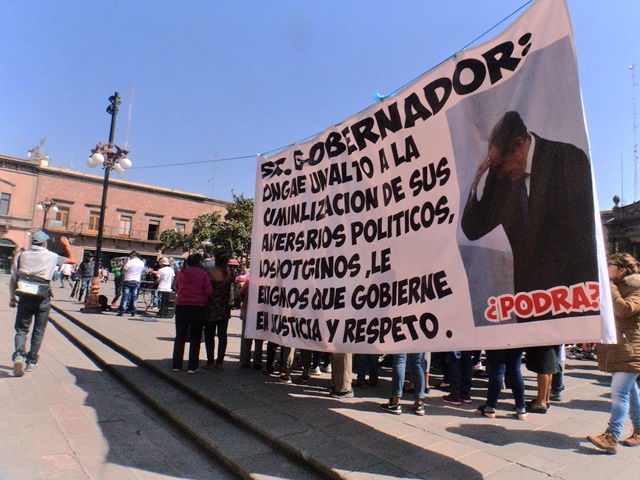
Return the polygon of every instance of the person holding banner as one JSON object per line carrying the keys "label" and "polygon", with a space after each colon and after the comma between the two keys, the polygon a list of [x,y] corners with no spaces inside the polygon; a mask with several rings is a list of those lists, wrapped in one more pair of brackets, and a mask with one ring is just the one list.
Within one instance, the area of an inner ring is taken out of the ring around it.
{"label": "person holding banner", "polygon": [[[638,261],[628,253],[616,253],[609,257],[608,268],[618,344],[598,344],[597,356],[599,369],[612,374],[611,386],[612,394],[611,414],[608,426],[605,432],[597,436],[588,436],[587,439],[600,449],[615,455],[618,443],[635,448],[640,445],[640,397],[637,382],[640,372],[640,271]],[[618,442],[628,414],[630,415],[633,428],[631,435],[625,440]]]}
{"label": "person holding banner", "polygon": [[[489,137],[488,154],[477,170],[461,221],[461,229],[469,240],[476,240],[486,235],[497,227],[502,226],[510,244],[513,257],[514,293],[544,291],[560,286],[570,287],[585,282],[598,282],[593,195],[590,163],[586,154],[574,145],[545,139],[528,130],[518,112],[509,111],[494,126]],[[533,314],[527,318],[516,318],[520,322],[558,318],[547,311],[541,314]],[[481,181],[486,177],[483,189],[479,188]],[[592,311],[581,315],[592,315]]]}
{"label": "person holding banner", "polygon": [[384,411],[398,415],[402,414],[402,409],[400,403],[402,397],[407,361],[410,362],[412,370],[412,376],[414,384],[414,403],[413,410],[416,415],[421,416],[425,415],[424,399],[425,397],[425,372],[424,353],[413,353],[409,354],[393,354],[392,379],[392,393],[391,397],[387,403],[380,404],[380,408]]}
{"label": "person holding banner", "polygon": [[486,350],[487,368],[489,378],[486,403],[477,408],[476,413],[488,418],[495,418],[498,401],[502,390],[505,378],[512,391],[516,410],[516,417],[521,420],[527,420],[527,413],[525,401],[525,387],[521,369],[521,364],[523,352],[523,348],[513,348],[515,349]]}

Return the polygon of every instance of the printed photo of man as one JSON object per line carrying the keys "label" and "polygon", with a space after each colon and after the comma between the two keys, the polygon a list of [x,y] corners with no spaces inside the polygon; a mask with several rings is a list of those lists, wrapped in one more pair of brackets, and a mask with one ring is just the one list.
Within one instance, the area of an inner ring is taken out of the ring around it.
{"label": "printed photo of man", "polygon": [[[461,220],[462,231],[469,240],[478,240],[499,226],[503,227],[512,251],[513,263],[514,293],[531,292],[559,286],[569,286],[589,281],[598,282],[594,216],[594,204],[590,164],[585,152],[571,144],[548,140],[528,131],[519,113],[510,110],[495,125],[489,137],[487,156],[477,169]],[[518,321],[540,320],[547,317],[518,319]]]}

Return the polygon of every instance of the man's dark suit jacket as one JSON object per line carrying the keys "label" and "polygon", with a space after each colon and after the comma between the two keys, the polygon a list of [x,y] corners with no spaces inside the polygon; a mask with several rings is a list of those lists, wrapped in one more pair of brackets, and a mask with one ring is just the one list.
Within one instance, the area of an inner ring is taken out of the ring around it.
{"label": "man's dark suit jacket", "polygon": [[471,192],[464,211],[461,223],[462,230],[470,240],[476,240],[487,234],[499,225],[503,226],[512,248],[514,267],[514,281],[515,293],[549,288],[561,285],[568,286],[587,281],[598,281],[594,217],[594,207],[590,164],[585,153],[573,145],[543,139],[535,134],[535,147],[532,162],[528,203],[529,212],[528,219],[524,224],[518,218],[518,183],[498,179],[490,169],[481,199],[478,201],[475,192]]}

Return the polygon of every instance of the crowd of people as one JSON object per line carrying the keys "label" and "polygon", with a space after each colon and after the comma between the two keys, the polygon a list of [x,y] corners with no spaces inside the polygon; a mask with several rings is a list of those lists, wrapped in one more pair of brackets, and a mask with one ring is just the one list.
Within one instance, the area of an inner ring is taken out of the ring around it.
{"label": "crowd of people", "polygon": [[[438,388],[449,392],[440,400],[455,406],[472,403],[471,390],[474,375],[482,371],[487,378],[485,401],[475,410],[478,415],[494,419],[498,413],[498,403],[504,386],[511,390],[514,402],[512,416],[525,421],[529,414],[546,414],[552,402],[562,401],[564,345],[557,345],[484,351],[484,362],[480,352],[455,351],[442,354],[418,353],[384,355],[316,352],[302,349],[297,356],[295,348],[268,341],[264,353],[263,341],[246,338],[247,299],[250,277],[246,266],[234,271],[229,265],[230,257],[221,251],[211,259],[204,259],[201,254],[190,254],[180,270],[169,257],[162,257],[150,270],[135,251],[131,253],[127,262],[112,269],[116,288],[112,306],[120,299],[117,315],[137,315],[137,297],[143,273],[155,275],[158,293],[176,292],[175,321],[176,332],[172,357],[172,370],[179,373],[183,368],[186,343],[190,342],[186,372],[193,374],[200,369],[224,370],[227,345],[227,331],[232,309],[239,308],[242,327],[240,367],[258,370],[286,384],[293,383],[293,371],[301,371],[295,382],[310,383],[310,377],[325,372],[331,374],[331,397],[348,398],[355,396],[354,389],[378,388],[382,369],[390,369],[391,386],[387,401],[379,405],[383,411],[397,415],[403,414],[402,398],[405,393],[413,396],[412,412],[420,417],[426,414],[424,399],[430,391],[430,372],[437,368],[443,376]],[[597,359],[600,370],[611,373],[611,416],[606,430],[600,435],[586,437],[598,448],[608,453],[615,453],[619,445],[640,446],[640,396],[637,383],[640,372],[640,266],[634,257],[624,252],[609,256],[608,268],[618,343],[597,345]],[[38,231],[33,238],[33,247],[17,254],[10,283],[11,307],[17,307],[14,361],[14,375],[18,377],[36,369],[50,307],[50,283],[57,273],[62,287],[73,286],[72,296],[86,299],[95,268],[94,258],[88,256],[74,269],[75,261],[66,239],[61,240],[67,256],[58,255],[46,249],[48,235]],[[527,369],[537,375],[537,395],[526,402],[522,366],[523,358]],[[627,438],[620,440],[627,415],[631,419],[633,430]],[[594,345],[584,344],[582,348],[585,359],[594,359]],[[200,365],[201,340],[204,335],[206,362]],[[26,338],[34,322],[29,351]]]}

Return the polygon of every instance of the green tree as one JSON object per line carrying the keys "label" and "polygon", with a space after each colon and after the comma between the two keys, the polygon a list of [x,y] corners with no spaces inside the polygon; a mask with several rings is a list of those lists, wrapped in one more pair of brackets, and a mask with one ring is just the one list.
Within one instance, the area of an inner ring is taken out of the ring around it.
{"label": "green tree", "polygon": [[213,255],[216,245],[216,238],[223,222],[220,212],[216,211],[208,214],[201,215],[194,220],[194,226],[191,233],[191,251],[195,251],[202,252],[205,256],[209,256]]}
{"label": "green tree", "polygon": [[194,220],[194,226],[190,235],[180,231],[170,230],[163,231],[159,238],[163,250],[181,250],[185,252],[201,252],[207,256],[212,256],[216,250],[222,249],[233,258],[248,257],[251,246],[251,237],[253,217],[253,199],[232,193],[234,201],[227,206],[227,213],[224,217],[218,212],[201,215]]}
{"label": "green tree", "polygon": [[190,250],[189,246],[190,242],[190,236],[183,231],[174,230],[173,229],[163,231],[160,235],[159,239],[162,249],[170,251],[179,250],[185,252]]}
{"label": "green tree", "polygon": [[244,197],[241,193],[239,196],[232,192],[234,201],[227,208],[227,213],[224,219],[211,242],[223,249],[233,258],[248,257],[251,249],[251,243],[254,203],[253,199]]}

